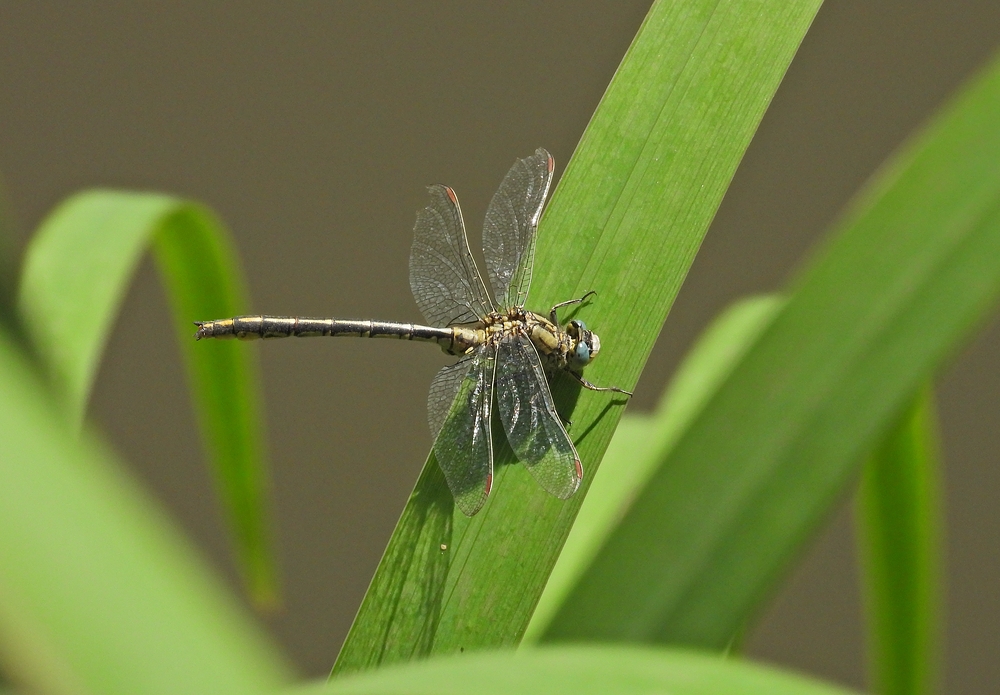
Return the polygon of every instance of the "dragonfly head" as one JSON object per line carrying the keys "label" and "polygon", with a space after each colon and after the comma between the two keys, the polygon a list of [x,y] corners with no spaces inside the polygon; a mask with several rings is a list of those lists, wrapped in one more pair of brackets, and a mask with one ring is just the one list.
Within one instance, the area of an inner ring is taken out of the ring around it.
{"label": "dragonfly head", "polygon": [[571,320],[567,327],[567,334],[576,341],[570,357],[575,366],[584,367],[596,358],[600,349],[600,341],[598,336],[587,328],[583,322],[578,320]]}

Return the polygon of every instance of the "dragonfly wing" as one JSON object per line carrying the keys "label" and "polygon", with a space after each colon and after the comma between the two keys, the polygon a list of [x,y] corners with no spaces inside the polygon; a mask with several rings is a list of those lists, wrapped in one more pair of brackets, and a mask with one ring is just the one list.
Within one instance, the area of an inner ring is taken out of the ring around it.
{"label": "dragonfly wing", "polygon": [[503,340],[499,348],[497,374],[497,397],[500,415],[511,446],[518,459],[524,464],[542,488],[558,498],[567,499],[575,493],[583,477],[582,466],[574,446],[563,426],[554,405],[550,389],[537,353],[530,340],[522,335]]}
{"label": "dragonfly wing", "polygon": [[491,493],[493,472],[493,453],[491,427],[491,419],[496,360],[496,348],[492,346],[485,346],[473,354],[442,370],[433,381],[429,399],[429,420],[435,436],[434,452],[459,509],[469,517],[477,513]]}
{"label": "dragonfly wing", "polygon": [[431,325],[440,326],[474,322],[487,315],[492,308],[488,293],[470,251],[459,203],[454,191],[446,186],[436,185],[428,187],[431,198],[430,204],[418,213],[410,259],[410,284],[415,300],[424,316]]}
{"label": "dragonfly wing", "polygon": [[488,207],[484,225],[484,249],[487,271],[500,310],[524,306],[530,284],[534,252],[536,227],[541,214],[554,171],[554,160],[546,150],[540,148],[531,156],[517,161],[508,172]]}
{"label": "dragonfly wing", "polygon": [[475,361],[475,354],[463,357],[458,361],[441,369],[432,381],[428,397],[428,421],[433,439],[437,438],[453,404],[461,386],[473,365]]}

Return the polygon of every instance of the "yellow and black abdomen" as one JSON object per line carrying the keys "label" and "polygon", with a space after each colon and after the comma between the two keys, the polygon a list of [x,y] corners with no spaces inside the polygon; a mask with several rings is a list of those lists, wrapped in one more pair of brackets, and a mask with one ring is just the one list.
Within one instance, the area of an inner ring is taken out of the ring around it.
{"label": "yellow and black abdomen", "polygon": [[455,343],[456,329],[425,326],[415,324],[364,320],[346,320],[323,318],[285,317],[255,315],[195,323],[198,328],[195,338],[235,338],[245,340],[292,337],[360,337],[371,338],[382,337],[406,340],[413,340],[437,343],[447,350]]}

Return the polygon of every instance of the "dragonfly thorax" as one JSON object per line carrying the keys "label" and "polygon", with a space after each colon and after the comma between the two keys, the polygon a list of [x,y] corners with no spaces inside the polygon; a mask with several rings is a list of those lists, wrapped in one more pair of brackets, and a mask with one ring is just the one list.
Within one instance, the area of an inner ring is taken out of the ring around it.
{"label": "dragonfly thorax", "polygon": [[563,328],[543,315],[518,308],[514,308],[504,312],[491,312],[477,323],[452,327],[452,340],[441,344],[446,353],[457,355],[470,354],[482,345],[494,345],[523,336],[529,339],[543,361],[558,369],[581,369],[590,363],[598,354],[600,347],[599,338],[580,321],[572,320]]}
{"label": "dragonfly thorax", "polygon": [[558,369],[581,369],[590,363],[599,353],[600,343],[598,336],[587,329],[581,321],[571,321],[563,328],[542,315],[531,312],[522,311],[523,331],[532,342],[542,358]]}

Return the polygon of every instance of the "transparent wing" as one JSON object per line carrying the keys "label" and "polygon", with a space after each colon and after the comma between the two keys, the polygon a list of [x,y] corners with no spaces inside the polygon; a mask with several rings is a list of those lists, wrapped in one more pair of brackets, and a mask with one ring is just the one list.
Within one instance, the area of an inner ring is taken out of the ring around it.
{"label": "transparent wing", "polygon": [[431,383],[428,398],[428,422],[433,439],[436,439],[449,413],[462,384],[475,362],[476,353],[462,358],[458,361],[441,369]]}
{"label": "transparent wing", "polygon": [[440,184],[428,187],[431,198],[430,204],[418,213],[410,259],[410,286],[417,304],[427,321],[434,326],[444,326],[477,321],[492,310],[492,305],[481,276],[470,252],[458,199],[453,190]]}
{"label": "transparent wing", "polygon": [[526,300],[530,283],[534,253],[536,228],[553,175],[554,161],[546,150],[539,148],[532,156],[517,161],[508,172],[488,207],[484,225],[484,250],[488,275],[500,310],[523,306]]}
{"label": "transparent wing", "polygon": [[542,488],[558,498],[567,499],[575,493],[583,477],[582,467],[577,453],[557,414],[546,378],[536,350],[526,337],[518,336],[503,340],[499,346],[497,374],[497,398],[500,416],[511,446],[517,457],[527,468]]}
{"label": "transparent wing", "polygon": [[496,359],[496,349],[492,346],[484,346],[475,353],[440,371],[432,383],[428,404],[431,429],[435,435],[434,452],[459,509],[469,517],[477,513],[491,493],[493,470],[493,452],[491,434],[491,419]]}

